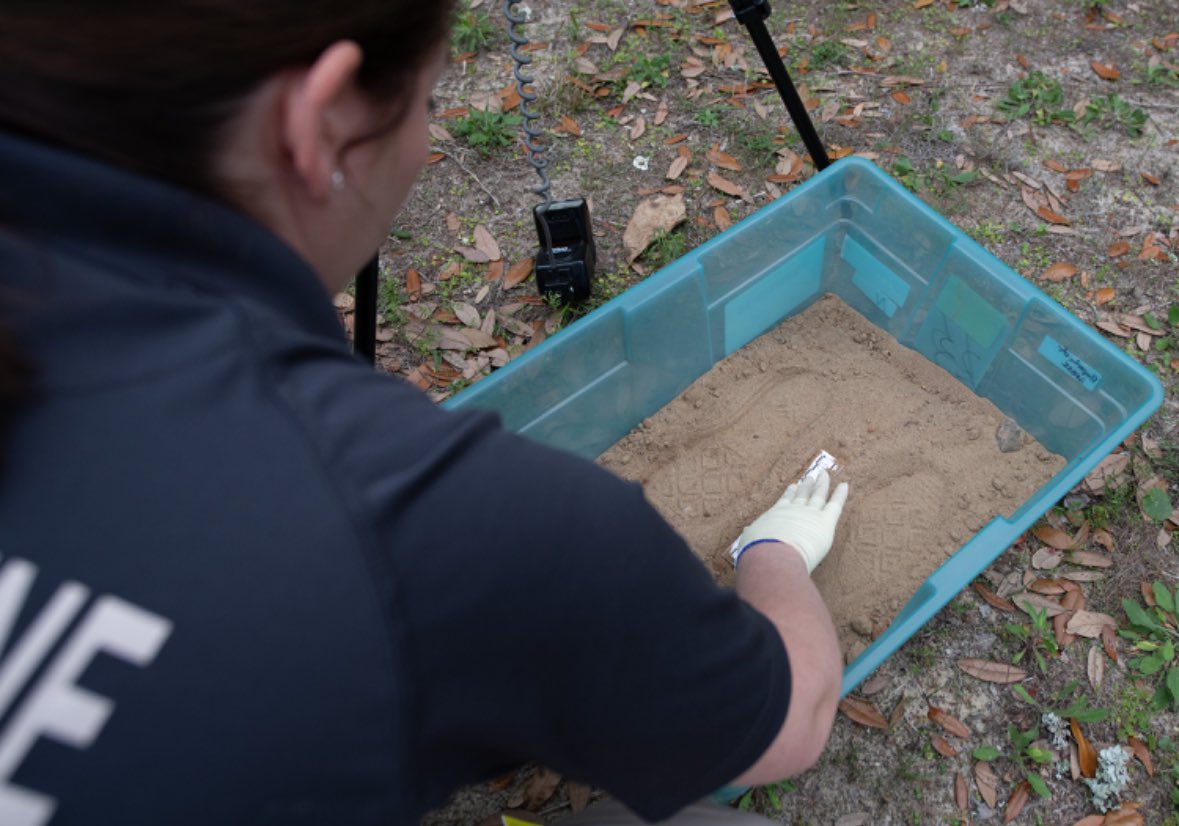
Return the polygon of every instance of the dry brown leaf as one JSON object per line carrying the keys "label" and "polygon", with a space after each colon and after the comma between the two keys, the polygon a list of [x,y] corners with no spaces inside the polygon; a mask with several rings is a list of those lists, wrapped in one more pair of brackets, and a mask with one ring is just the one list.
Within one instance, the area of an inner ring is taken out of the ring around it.
{"label": "dry brown leaf", "polygon": [[1051,548],[1041,548],[1034,553],[1031,562],[1032,566],[1041,570],[1050,570],[1057,567],[1064,560],[1064,552]]}
{"label": "dry brown leaf", "polygon": [[1112,258],[1119,257],[1128,253],[1131,249],[1129,241],[1123,239],[1115,242],[1108,247],[1107,251],[1107,255]]}
{"label": "dry brown leaf", "polygon": [[1096,751],[1083,734],[1076,719],[1070,719],[1070,729],[1077,744],[1078,750],[1078,758],[1082,776],[1090,778],[1095,777],[1098,763],[1098,756]]}
{"label": "dry brown leaf", "polygon": [[413,268],[409,268],[406,272],[405,280],[406,286],[406,292],[411,300],[415,300],[421,296],[421,277],[419,272]]}
{"label": "dry brown leaf", "polygon": [[1027,676],[1026,672],[1009,664],[979,659],[961,659],[956,663],[962,671],[983,681],[1002,684],[1007,684],[1021,681]]}
{"label": "dry brown leaf", "polygon": [[1036,611],[1043,610],[1050,619],[1066,611],[1060,603],[1048,597],[1031,592],[1023,592],[1012,597],[1013,603],[1022,611],[1031,615],[1033,607]]}
{"label": "dry brown leaf", "polygon": [[958,756],[958,752],[944,737],[935,734],[931,738],[931,744],[935,751],[948,758],[953,758]]}
{"label": "dry brown leaf", "polygon": [[530,811],[536,811],[552,797],[557,787],[561,783],[562,776],[556,772],[540,766],[529,779],[524,790],[524,807]]}
{"label": "dry brown leaf", "polygon": [[1151,584],[1147,582],[1140,582],[1140,592],[1147,607],[1155,607],[1157,604]]}
{"label": "dry brown leaf", "polygon": [[1064,572],[1061,576],[1062,579],[1076,583],[1091,582],[1101,581],[1106,576],[1098,571],[1086,570],[1077,571],[1071,570]]}
{"label": "dry brown leaf", "polygon": [[1091,567],[1106,568],[1112,566],[1113,562],[1110,558],[1102,554],[1091,551],[1072,551],[1067,556],[1070,563],[1087,567]]}
{"label": "dry brown leaf", "polygon": [[1031,532],[1038,539],[1045,544],[1053,548],[1060,550],[1069,550],[1073,548],[1075,544],[1075,539],[1063,531],[1050,525],[1045,524],[1041,524],[1034,527]]}
{"label": "dry brown leaf", "polygon": [[927,715],[929,719],[940,726],[948,733],[954,736],[962,738],[969,738],[971,733],[969,729],[960,721],[940,708],[930,706]]}
{"label": "dry brown leaf", "polygon": [[1108,487],[1116,487],[1120,484],[1120,480],[1129,466],[1130,456],[1129,452],[1120,452],[1108,455],[1086,476],[1084,482],[1089,491],[1093,493],[1101,493]]}
{"label": "dry brown leaf", "polygon": [[1043,279],[1050,282],[1060,282],[1068,279],[1075,275],[1078,271],[1077,267],[1071,263],[1058,262],[1047,267],[1042,275]]}
{"label": "dry brown leaf", "polygon": [[706,177],[708,183],[719,191],[734,197],[740,197],[749,201],[749,196],[741,186],[725,178],[718,173],[710,171]]}
{"label": "dry brown leaf", "polygon": [[960,811],[964,812],[968,810],[969,797],[967,785],[965,779],[960,773],[956,772],[954,780],[954,795],[956,804]]}
{"label": "dry brown leaf", "polygon": [[1077,637],[1067,631],[1067,623],[1072,615],[1071,611],[1061,614],[1053,618],[1053,632],[1059,648],[1062,650],[1070,646],[1076,642]]}
{"label": "dry brown leaf", "polygon": [[909,700],[903,695],[895,705],[889,716],[888,723],[890,729],[894,729],[903,719],[906,708]]}
{"label": "dry brown leaf", "polygon": [[1111,627],[1105,626],[1101,632],[1101,639],[1104,651],[1114,662],[1118,662],[1117,644],[1116,629]]}
{"label": "dry brown leaf", "polygon": [[[1027,585],[1027,589],[1036,593],[1052,596],[1064,594],[1069,590],[1063,585],[1064,580],[1048,578],[1038,578]],[[1063,599],[1061,604],[1067,609],[1072,610],[1073,606],[1068,605]]]}
{"label": "dry brown leaf", "polygon": [[471,263],[486,263],[491,260],[490,256],[477,248],[460,245],[456,245],[455,250]]}
{"label": "dry brown leaf", "polygon": [[1115,542],[1113,536],[1106,529],[1097,529],[1093,535],[1094,541],[1106,548],[1106,550],[1112,553],[1116,551]]}
{"label": "dry brown leaf", "polygon": [[1135,757],[1142,763],[1149,777],[1154,775],[1152,760],[1147,746],[1140,740],[1133,736],[1129,736],[1127,743],[1133,752]]}
{"label": "dry brown leaf", "polygon": [[471,304],[464,302],[454,304],[453,311],[460,322],[469,327],[476,328],[480,328],[482,321],[479,311]]}
{"label": "dry brown leaf", "polygon": [[1013,791],[1007,802],[1004,812],[1004,817],[1003,822],[1008,823],[1015,819],[1022,811],[1029,797],[1031,791],[1031,787],[1029,782],[1025,780],[1019,783]]}
{"label": "dry brown leaf", "polygon": [[1095,640],[1101,636],[1102,628],[1108,626],[1116,629],[1117,625],[1116,620],[1108,614],[1080,610],[1075,612],[1072,618],[1068,621],[1067,632]]}
{"label": "dry brown leaf", "polygon": [[498,243],[487,228],[481,224],[477,224],[474,231],[475,247],[487,257],[487,260],[492,261],[500,259],[502,256]]}
{"label": "dry brown leaf", "polygon": [[1107,813],[1103,822],[1105,826],[1144,826],[1145,822],[1143,816],[1138,812],[1136,804],[1124,804],[1118,809]]}
{"label": "dry brown leaf", "polygon": [[1118,314],[1116,319],[1119,323],[1128,328],[1154,336],[1158,335],[1162,335],[1162,330],[1151,327],[1142,316],[1129,313]]}
{"label": "dry brown leaf", "polygon": [[977,582],[972,584],[973,588],[985,602],[998,610],[1010,613],[1015,611],[1016,609],[1013,603],[997,594],[982,584]]}
{"label": "dry brown leaf", "polygon": [[[486,275],[486,281],[490,283],[497,283],[502,279],[507,267],[506,262],[503,258],[489,263]],[[476,304],[481,303],[490,291],[490,286],[485,284],[480,290],[475,299]]]}
{"label": "dry brown leaf", "polygon": [[911,98],[902,90],[897,89],[891,93],[891,97],[900,105],[909,105],[911,102]]}
{"label": "dry brown leaf", "polygon": [[1147,172],[1143,171],[1139,173],[1144,181],[1153,186],[1158,186],[1161,184],[1161,180],[1156,176]]}
{"label": "dry brown leaf", "polygon": [[534,258],[528,258],[520,261],[510,267],[507,271],[503,279],[503,289],[511,289],[518,285],[530,277],[533,271],[534,265]]}
{"label": "dry brown leaf", "polygon": [[1114,172],[1122,170],[1119,162],[1103,159],[1094,159],[1091,163],[1092,168],[1102,172]]}
{"label": "dry brown leaf", "polygon": [[1098,289],[1095,294],[1095,302],[1100,306],[1108,303],[1116,297],[1116,291],[1111,287],[1104,287]]}
{"label": "dry brown leaf", "polygon": [[706,154],[707,159],[714,165],[727,170],[739,172],[743,171],[743,167],[737,159],[730,155],[721,151],[714,145]]}
{"label": "dry brown leaf", "polygon": [[1064,226],[1068,226],[1071,222],[1067,218],[1043,205],[1035,210],[1036,214],[1044,220],[1051,224]]}
{"label": "dry brown leaf", "polygon": [[839,709],[854,722],[867,726],[887,730],[889,726],[887,721],[871,702],[866,700],[849,696],[840,701]]}
{"label": "dry brown leaf", "polygon": [[517,770],[513,770],[491,780],[487,784],[488,791],[497,792],[504,791],[514,783],[517,774]]}
{"label": "dry brown leaf", "polygon": [[571,809],[574,814],[578,813],[584,810],[588,805],[592,790],[590,786],[586,784],[574,781],[571,781],[566,784],[566,791]]}
{"label": "dry brown leaf", "polygon": [[559,120],[559,129],[564,132],[572,136],[577,137],[581,137],[581,131],[579,126],[575,120],[567,115],[562,115]]}
{"label": "dry brown leaf", "polygon": [[728,210],[719,206],[714,209],[714,220],[719,230],[723,231],[732,226],[732,219]]}
{"label": "dry brown leaf", "polygon": [[976,785],[982,798],[989,808],[995,809],[997,805],[997,798],[998,780],[989,764],[979,760],[974,767],[974,774]]}
{"label": "dry brown leaf", "polygon": [[1108,80],[1117,80],[1120,76],[1120,71],[1110,64],[1103,64],[1096,61],[1091,61],[1091,67],[1096,74],[1103,79]]}
{"label": "dry brown leaf", "polygon": [[639,202],[623,234],[623,243],[628,264],[634,262],[658,235],[669,232],[686,219],[686,206],[682,193],[673,196],[657,195]]}
{"label": "dry brown leaf", "polygon": [[690,156],[682,155],[677,155],[670,165],[666,175],[667,180],[675,180],[679,178],[681,174],[685,171],[690,161]]}
{"label": "dry brown leaf", "polygon": [[1119,337],[1126,338],[1130,338],[1130,332],[1115,322],[1111,321],[1097,321],[1094,326],[1103,331]]}

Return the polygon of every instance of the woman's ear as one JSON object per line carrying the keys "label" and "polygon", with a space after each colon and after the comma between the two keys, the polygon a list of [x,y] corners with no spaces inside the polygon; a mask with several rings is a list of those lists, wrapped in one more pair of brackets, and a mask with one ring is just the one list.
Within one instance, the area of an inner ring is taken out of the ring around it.
{"label": "woman's ear", "polygon": [[282,136],[296,173],[315,200],[326,200],[331,194],[333,173],[338,172],[343,150],[353,138],[364,133],[365,127],[363,107],[356,106],[358,90],[356,80],[363,58],[362,49],[353,41],[339,41],[328,47],[312,65],[293,78],[285,94]]}

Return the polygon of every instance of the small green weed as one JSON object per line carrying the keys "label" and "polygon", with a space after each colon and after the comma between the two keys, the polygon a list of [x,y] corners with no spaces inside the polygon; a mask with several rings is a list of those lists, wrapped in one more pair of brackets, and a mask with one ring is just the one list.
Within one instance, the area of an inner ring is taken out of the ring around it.
{"label": "small green weed", "polygon": [[463,139],[484,157],[489,157],[493,149],[509,146],[513,143],[522,120],[520,116],[499,112],[483,111],[472,109],[466,116],[453,122],[449,130],[456,136]]}
{"label": "small green weed", "polygon": [[502,30],[491,23],[490,19],[484,14],[480,14],[473,10],[469,10],[456,15],[452,29],[451,40],[452,50],[458,54],[463,54],[477,52],[496,43]]}
{"label": "small green weed", "polygon": [[848,54],[848,47],[839,41],[828,40],[817,44],[811,51],[809,66],[810,70],[820,70],[830,66],[842,64]]}
{"label": "small green weed", "polygon": [[892,170],[893,175],[907,188],[914,192],[929,191],[941,194],[952,188],[966,185],[974,181],[978,176],[977,170],[963,170],[951,175],[947,167],[938,162],[932,170],[918,169],[907,156],[902,155],[897,157]]}
{"label": "small green weed", "polygon": [[1009,87],[1006,97],[997,102],[996,108],[1007,116],[1009,120],[1015,120],[1029,115],[1033,121],[1041,126],[1057,122],[1072,124],[1075,119],[1074,113],[1063,104],[1063,91],[1059,81],[1046,77],[1039,69],[1029,73],[1027,77],[1018,80]]}
{"label": "small green weed", "polygon": [[1009,623],[1004,626],[1005,631],[1017,640],[1022,647],[1014,656],[1013,663],[1018,664],[1026,657],[1030,660],[1034,660],[1042,673],[1047,671],[1048,659],[1054,658],[1060,653],[1053,629],[1047,621],[1047,609],[1037,609],[1029,604],[1031,623],[1024,625]]}
{"label": "small green weed", "polygon": [[1179,87],[1179,72],[1169,66],[1161,64],[1148,65],[1146,71],[1146,82],[1150,85],[1156,85],[1174,88]]}
{"label": "small green weed", "polygon": [[765,132],[743,132],[739,138],[739,142],[744,151],[753,159],[752,166],[758,166],[771,160],[779,147],[773,136]]}
{"label": "small green weed", "polygon": [[671,57],[667,52],[656,56],[641,55],[636,58],[627,72],[626,80],[636,82],[645,87],[654,87],[662,90],[667,86],[670,73]]}
{"label": "small green weed", "polygon": [[1145,112],[1140,108],[1133,106],[1114,92],[1102,97],[1095,98],[1088,103],[1084,114],[1079,121],[1079,126],[1085,128],[1095,124],[1104,128],[1113,128],[1120,127],[1130,138],[1136,138],[1142,135],[1147,119]]}
{"label": "small green weed", "polygon": [[1119,738],[1134,736],[1144,739],[1148,736],[1156,713],[1152,708],[1152,691],[1127,681],[1117,695],[1114,718]]}
{"label": "small green weed", "polygon": [[404,309],[405,299],[401,293],[400,286],[396,278],[385,277],[379,282],[378,291],[378,305],[380,313],[386,320],[395,325],[402,326],[407,322],[407,316]]}
{"label": "small green weed", "polygon": [[788,779],[777,783],[765,786],[751,788],[739,797],[736,803],[736,808],[741,811],[747,811],[754,807],[755,802],[762,804],[755,809],[764,812],[768,809],[771,813],[780,813],[783,809],[782,797],[795,791],[797,786]]}
{"label": "small green weed", "polygon": [[695,121],[702,126],[710,127],[714,127],[718,125],[720,121],[720,112],[716,109],[712,107],[706,107],[698,112],[695,117]]}
{"label": "small green weed", "polygon": [[661,269],[686,253],[688,247],[687,240],[681,231],[673,231],[659,234],[652,242],[643,255],[643,262],[655,269]]}
{"label": "small green weed", "polygon": [[1158,683],[1151,701],[1152,707],[1158,710],[1168,707],[1179,709],[1179,664],[1176,664],[1175,646],[1179,633],[1179,588],[1174,593],[1162,581],[1156,581],[1150,586],[1155,605],[1145,607],[1137,600],[1123,599],[1122,605],[1132,627],[1119,630],[1119,635],[1132,641],[1136,655],[1127,661],[1128,667],[1144,678]]}

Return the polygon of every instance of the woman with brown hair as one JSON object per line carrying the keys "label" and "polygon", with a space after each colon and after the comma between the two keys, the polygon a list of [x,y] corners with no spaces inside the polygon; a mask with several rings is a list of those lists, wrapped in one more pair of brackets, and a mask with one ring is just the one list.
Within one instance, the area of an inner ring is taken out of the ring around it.
{"label": "woman with brown hair", "polygon": [[[632,487],[591,464],[504,433],[490,414],[443,412],[400,380],[374,372],[352,356],[329,299],[379,246],[427,153],[428,99],[444,64],[451,3],[384,0],[3,0],[0,12],[0,409],[6,452],[0,474],[0,816],[2,824],[413,823],[457,787],[533,759],[607,789],[644,818],[665,818],[722,785],[776,780],[813,764],[828,735],[838,694],[840,663],[829,618],[806,574],[829,549],[846,487],[828,498],[826,482],[792,490],[745,533],[736,592],[717,588],[684,544]],[[467,479],[491,477],[498,483],[471,496]]]}

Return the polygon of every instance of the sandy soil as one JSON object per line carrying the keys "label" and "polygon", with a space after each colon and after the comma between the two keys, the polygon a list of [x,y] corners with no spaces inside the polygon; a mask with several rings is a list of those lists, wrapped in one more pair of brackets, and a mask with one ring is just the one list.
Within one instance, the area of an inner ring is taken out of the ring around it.
{"label": "sandy soil", "polygon": [[994,515],[1010,514],[1063,466],[1065,461],[1018,433],[1012,452],[1001,452],[996,434],[1005,415],[924,357],[901,346],[834,296],[828,296],[721,362],[600,458],[600,463],[627,478],[641,481],[652,504],[679,530],[722,583],[733,579],[728,551],[731,542],[797,478],[821,449],[833,454],[841,464],[834,481],[848,481],[853,488],[832,552],[814,576],[832,612],[847,660],[853,659],[890,621],[921,583]]}

